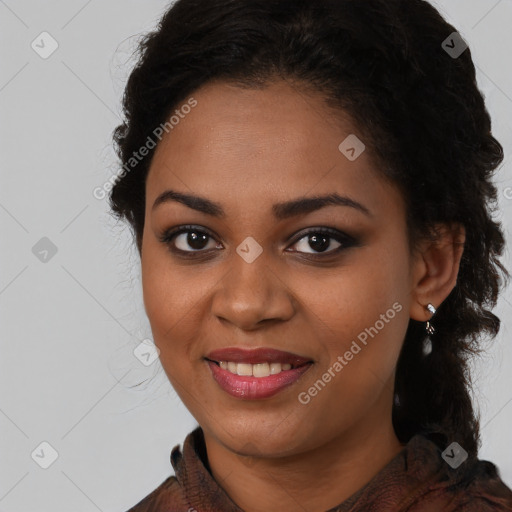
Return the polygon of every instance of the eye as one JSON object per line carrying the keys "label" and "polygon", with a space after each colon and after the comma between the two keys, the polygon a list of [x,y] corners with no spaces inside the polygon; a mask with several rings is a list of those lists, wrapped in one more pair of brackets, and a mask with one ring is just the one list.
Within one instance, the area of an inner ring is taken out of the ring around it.
{"label": "eye", "polygon": [[[165,231],[159,238],[162,243],[166,244],[173,253],[187,257],[195,257],[208,252],[213,249],[221,249],[222,245],[215,242],[215,238],[206,229],[190,225],[186,225]],[[299,253],[310,254],[310,257],[322,257],[338,253],[343,250],[356,245],[357,241],[353,238],[340,231],[330,228],[312,228],[295,239],[291,247],[298,245],[299,249],[290,251]],[[313,249],[313,252],[308,252],[308,248]],[[332,248],[333,240],[336,245]]]}
{"label": "eye", "polygon": [[205,252],[209,249],[216,248],[218,244],[213,243],[211,247],[208,247],[208,241],[213,241],[213,237],[206,231],[195,226],[182,226],[176,229],[164,232],[160,239],[161,242],[168,245],[173,252],[182,253],[192,253]]}
{"label": "eye", "polygon": [[[344,249],[355,245],[356,241],[351,237],[339,231],[328,228],[313,228],[302,234],[293,244],[299,247],[298,251],[292,251],[295,252],[301,252],[314,255],[330,254],[337,253]],[[312,248],[314,252],[308,252],[307,248]],[[337,246],[332,247],[333,241]]]}

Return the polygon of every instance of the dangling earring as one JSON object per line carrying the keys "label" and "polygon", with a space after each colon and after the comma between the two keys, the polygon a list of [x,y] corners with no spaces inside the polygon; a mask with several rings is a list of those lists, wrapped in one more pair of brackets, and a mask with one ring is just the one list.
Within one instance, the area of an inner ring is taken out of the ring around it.
{"label": "dangling earring", "polygon": [[[428,336],[424,339],[423,344],[423,353],[425,357],[429,355],[432,351],[432,342],[429,336],[433,334],[435,331],[434,327],[430,323],[430,321],[426,321],[426,329]],[[429,303],[426,307],[432,316],[436,313],[436,309],[433,305]]]}
{"label": "dangling earring", "polygon": [[[434,327],[430,324],[430,320],[427,320],[426,325],[426,330],[429,335],[431,335],[435,333],[435,331]],[[436,311],[437,311],[435,307],[430,303],[425,307],[429,310],[428,311],[433,315],[431,316],[435,315]]]}

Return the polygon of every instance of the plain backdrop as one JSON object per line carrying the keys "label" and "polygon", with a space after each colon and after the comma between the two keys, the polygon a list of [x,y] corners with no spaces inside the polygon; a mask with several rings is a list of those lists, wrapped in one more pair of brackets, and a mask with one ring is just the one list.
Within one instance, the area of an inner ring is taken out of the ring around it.
{"label": "plain backdrop", "polygon": [[[0,227],[0,311],[1,333],[0,372],[0,510],[11,512],[125,512],[173,473],[169,459],[170,451],[197,425],[169,384],[158,360],[146,367],[132,353],[151,333],[143,308],[137,254],[126,227],[111,220],[106,200],[97,200],[92,192],[119,168],[111,143],[111,132],[120,121],[122,91],[134,61],[130,56],[140,35],[153,28],[170,3],[163,0],[46,0],[0,0]],[[497,174],[502,222],[511,248],[512,178],[510,159],[512,147],[512,75],[509,62],[512,39],[512,0],[437,0],[436,5],[470,45],[478,71],[478,81],[492,116],[495,135],[505,148],[507,159]],[[482,446],[479,457],[495,462],[505,483],[512,487],[512,395],[511,292],[507,289],[496,310],[503,321],[501,333],[485,355],[474,364],[475,397],[482,415]],[[504,261],[510,267],[509,248]],[[132,387],[146,378],[145,385]]]}

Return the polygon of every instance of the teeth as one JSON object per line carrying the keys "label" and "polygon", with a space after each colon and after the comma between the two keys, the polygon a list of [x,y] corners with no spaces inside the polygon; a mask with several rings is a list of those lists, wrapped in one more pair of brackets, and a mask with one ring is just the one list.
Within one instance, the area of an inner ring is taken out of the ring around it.
{"label": "teeth", "polygon": [[270,375],[271,373],[270,367],[269,363],[261,363],[252,365],[252,375],[255,377],[266,377]]}
{"label": "teeth", "polygon": [[280,373],[282,371],[290,370],[292,366],[288,363],[267,363],[269,362],[254,364],[219,361],[220,368],[230,371],[231,373],[243,376],[266,377]]}
{"label": "teeth", "polygon": [[252,376],[253,373],[252,364],[239,363],[237,364],[237,368],[236,370],[238,375],[245,376]]}

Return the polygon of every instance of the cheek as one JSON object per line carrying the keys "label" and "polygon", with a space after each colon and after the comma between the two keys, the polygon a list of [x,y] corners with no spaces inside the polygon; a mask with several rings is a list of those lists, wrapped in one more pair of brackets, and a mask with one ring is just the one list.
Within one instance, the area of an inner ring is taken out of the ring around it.
{"label": "cheek", "polygon": [[153,234],[150,232],[144,236],[141,263],[141,272],[144,304],[150,321],[160,324],[167,319],[172,322],[172,317],[179,315],[178,308],[182,307],[182,302],[175,300],[178,292],[183,294],[187,291],[180,284],[180,272],[176,271],[171,263],[171,256],[164,246],[158,241],[153,239]]}
{"label": "cheek", "polygon": [[176,356],[179,352],[182,358],[197,359],[201,346],[196,343],[201,339],[201,320],[207,313],[208,301],[204,300],[218,278],[209,270],[200,271],[192,265],[177,265],[173,263],[169,254],[156,244],[147,243],[143,253],[141,268],[143,295],[145,310],[150,323],[155,343],[160,350],[162,363],[166,365],[171,365],[177,360]]}
{"label": "cheek", "polygon": [[408,317],[410,294],[407,269],[409,264],[407,249],[396,251],[396,244],[393,252],[384,248],[380,251],[368,251],[344,271],[332,276],[327,290],[316,290],[321,302],[316,305],[317,314],[330,328],[331,334],[328,349],[332,361],[339,355],[343,356],[348,350],[347,357],[359,364],[367,364],[384,372],[389,371],[396,363],[409,321]]}
{"label": "cheek", "polygon": [[162,345],[161,350],[165,348],[164,339],[175,337],[174,331],[179,322],[186,314],[187,306],[192,300],[188,292],[193,288],[184,285],[182,273],[171,265],[170,256],[155,243],[145,241],[143,248],[141,267],[141,271],[144,305],[157,345]]}
{"label": "cheek", "polygon": [[150,247],[144,248],[141,265],[141,271],[143,295],[145,309],[155,335],[155,327],[158,332],[160,326],[170,320],[170,315],[174,314],[176,310],[167,306],[172,302],[172,291],[174,287],[168,271],[165,266],[161,264],[161,260]]}

